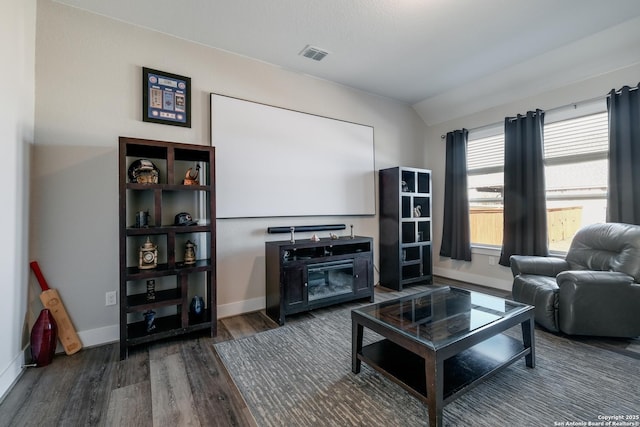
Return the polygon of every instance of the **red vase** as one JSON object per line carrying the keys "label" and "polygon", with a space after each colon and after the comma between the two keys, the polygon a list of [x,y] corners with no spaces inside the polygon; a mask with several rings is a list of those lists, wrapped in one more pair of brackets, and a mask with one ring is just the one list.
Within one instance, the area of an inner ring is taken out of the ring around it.
{"label": "red vase", "polygon": [[32,329],[30,338],[32,358],[37,367],[45,366],[51,363],[54,356],[57,343],[57,325],[49,309],[44,308],[41,312]]}

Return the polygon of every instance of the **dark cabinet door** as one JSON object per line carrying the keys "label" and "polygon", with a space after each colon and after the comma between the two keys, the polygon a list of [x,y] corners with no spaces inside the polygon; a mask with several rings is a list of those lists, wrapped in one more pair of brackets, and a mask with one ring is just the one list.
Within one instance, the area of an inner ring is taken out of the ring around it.
{"label": "dark cabinet door", "polygon": [[284,267],[282,271],[282,287],[284,291],[284,309],[287,314],[305,310],[307,305],[307,300],[306,289],[307,285],[306,278],[306,267],[302,264],[296,264],[294,265]]}
{"label": "dark cabinet door", "polygon": [[373,283],[371,275],[372,275],[372,266],[371,261],[369,257],[358,256],[354,258],[354,292],[357,294],[364,292],[365,293],[369,292],[372,283]]}

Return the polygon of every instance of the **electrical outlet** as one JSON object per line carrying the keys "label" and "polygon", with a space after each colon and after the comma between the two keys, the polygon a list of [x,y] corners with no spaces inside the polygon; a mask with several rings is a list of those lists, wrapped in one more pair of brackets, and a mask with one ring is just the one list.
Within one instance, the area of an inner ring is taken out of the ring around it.
{"label": "electrical outlet", "polygon": [[492,256],[489,256],[489,265],[496,265],[496,257]]}
{"label": "electrical outlet", "polygon": [[111,292],[106,292],[105,297],[106,300],[105,305],[108,306],[116,305],[117,303],[117,291],[109,291]]}

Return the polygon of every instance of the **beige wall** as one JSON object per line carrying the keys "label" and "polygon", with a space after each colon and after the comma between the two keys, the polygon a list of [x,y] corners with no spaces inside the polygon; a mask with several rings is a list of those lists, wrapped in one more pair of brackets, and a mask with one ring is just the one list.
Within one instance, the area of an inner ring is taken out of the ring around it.
{"label": "beige wall", "polygon": [[[69,312],[86,346],[118,339],[118,307],[105,307],[105,292],[118,289],[118,237],[117,142],[120,135],[197,144],[209,144],[209,93],[213,92],[368,125],[374,126],[376,169],[398,165],[422,166],[425,125],[409,106],[252,60],[177,39],[44,0],[39,0],[37,15],[35,148],[33,174],[31,255],[39,260],[44,273],[63,296]],[[353,224],[357,233],[378,238],[377,217],[333,217],[329,218],[274,218],[218,220],[218,299],[220,316],[264,308],[264,241],[288,238],[281,235],[266,235],[268,226],[337,223]],[[191,129],[141,122],[141,66],[192,77],[193,116]],[[250,196],[250,188],[239,196]]]}
{"label": "beige wall", "polygon": [[0,80],[2,84],[3,100],[0,104],[0,144],[2,148],[3,163],[0,169],[0,181],[2,185],[2,207],[0,211],[0,222],[3,226],[2,241],[0,248],[0,287],[2,294],[0,303],[0,400],[19,375],[24,363],[23,351],[29,340],[28,316],[34,317],[34,313],[26,313],[28,297],[37,298],[34,294],[28,294],[27,277],[29,271],[27,254],[28,228],[29,159],[34,127],[34,77],[36,0],[9,0],[3,2],[0,17],[0,55],[3,59],[3,65],[0,69]]}
{"label": "beige wall", "polygon": [[506,116],[511,116],[538,108],[549,110],[572,105],[570,104],[605,96],[611,89],[625,85],[636,86],[640,72],[640,63],[635,65],[606,73],[547,92],[467,116],[460,119],[453,120],[429,127],[427,132],[425,166],[432,169],[434,178],[433,222],[434,248],[434,270],[435,274],[507,290],[511,290],[512,276],[509,268],[496,264],[500,255],[500,250],[474,250],[472,256],[473,262],[454,261],[439,256],[441,242],[444,193],[444,170],[445,142],[440,137],[450,131],[464,128],[471,129],[502,122]]}

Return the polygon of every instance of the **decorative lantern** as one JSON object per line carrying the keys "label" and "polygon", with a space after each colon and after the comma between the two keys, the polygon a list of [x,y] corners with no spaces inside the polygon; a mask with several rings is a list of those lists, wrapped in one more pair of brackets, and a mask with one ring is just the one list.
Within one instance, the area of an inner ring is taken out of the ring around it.
{"label": "decorative lantern", "polygon": [[196,262],[196,256],[195,249],[196,251],[196,246],[192,241],[188,240],[185,245],[184,263],[188,265],[195,264]]}
{"label": "decorative lantern", "polygon": [[158,255],[157,246],[152,243],[148,236],[147,239],[143,246],[140,247],[139,252],[139,269],[152,269],[157,267],[157,261]]}

